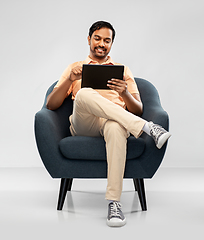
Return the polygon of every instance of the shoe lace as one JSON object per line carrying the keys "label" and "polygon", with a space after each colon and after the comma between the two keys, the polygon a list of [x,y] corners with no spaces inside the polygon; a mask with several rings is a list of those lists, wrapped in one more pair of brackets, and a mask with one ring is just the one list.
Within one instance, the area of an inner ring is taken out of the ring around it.
{"label": "shoe lace", "polygon": [[164,132],[160,126],[155,124],[153,125],[152,126],[150,132],[155,139],[159,139],[157,138]]}
{"label": "shoe lace", "polygon": [[111,218],[112,216],[116,217],[120,217],[120,214],[121,204],[117,202],[113,202],[110,207],[110,214]]}

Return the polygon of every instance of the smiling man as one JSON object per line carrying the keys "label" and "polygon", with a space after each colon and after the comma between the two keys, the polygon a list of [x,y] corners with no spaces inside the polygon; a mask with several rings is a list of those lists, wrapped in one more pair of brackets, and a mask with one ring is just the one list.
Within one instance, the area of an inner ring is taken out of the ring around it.
{"label": "smiling man", "polygon": [[74,103],[73,112],[69,119],[70,123],[70,131],[73,136],[103,136],[106,143],[107,162],[108,170],[106,196],[108,203],[108,213],[107,222],[108,226],[122,226],[126,224],[126,219],[122,211],[120,200],[122,190],[123,178],[126,160],[126,149],[127,139],[131,133],[137,138],[144,132],[151,136],[154,140],[157,147],[160,149],[171,135],[162,127],[151,122],[148,122],[140,117],[143,111],[143,107],[138,89],[133,76],[129,68],[124,66],[124,79],[111,79],[106,83],[110,90],[97,90],[90,88],[81,88],[82,68],[83,64],[122,65],[113,61],[109,55],[115,36],[115,31],[113,27],[110,23],[102,21],[98,21],[91,26],[89,30],[88,43],[90,47],[90,51],[89,55],[85,61],[81,61],[71,64],[67,67],[53,90],[47,99],[47,109],[54,110],[60,107],[67,96],[71,93]]}
{"label": "smiling man", "polygon": [[88,41],[88,42],[90,46],[90,56],[92,59],[96,58],[100,64],[106,61],[107,60],[107,56],[111,49],[112,44],[113,40],[113,34],[111,29],[106,28],[102,28],[100,29],[95,31],[93,34],[92,39],[89,34]]}

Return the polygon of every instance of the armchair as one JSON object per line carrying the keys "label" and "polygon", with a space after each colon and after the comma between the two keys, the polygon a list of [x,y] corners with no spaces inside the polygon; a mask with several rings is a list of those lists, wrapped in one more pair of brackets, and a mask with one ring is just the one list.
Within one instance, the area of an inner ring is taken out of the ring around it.
{"label": "armchair", "polygon": [[[54,111],[46,109],[46,99],[53,89],[56,83],[55,81],[49,88],[46,94],[44,103],[42,108],[35,116],[35,136],[38,150],[44,165],[52,178],[60,178],[61,182],[58,201],[57,210],[62,210],[67,191],[71,191],[73,178],[107,178],[107,169],[105,143],[103,137],[97,137],[71,136],[69,129],[70,124],[68,119],[73,109],[73,102],[71,96],[67,97],[61,107]],[[145,211],[147,210],[144,181],[145,178],[152,178],[158,169],[163,159],[166,150],[167,142],[160,150],[156,148],[153,139],[146,134],[143,134],[137,139],[130,135],[127,142],[127,158],[124,178],[128,178],[133,179],[135,190],[138,194],[142,210]],[[169,121],[168,114],[162,108],[157,90],[151,83],[143,79],[135,78],[141,97],[143,104],[143,113],[142,117],[148,121],[152,121],[163,126],[167,131],[169,127]]]}

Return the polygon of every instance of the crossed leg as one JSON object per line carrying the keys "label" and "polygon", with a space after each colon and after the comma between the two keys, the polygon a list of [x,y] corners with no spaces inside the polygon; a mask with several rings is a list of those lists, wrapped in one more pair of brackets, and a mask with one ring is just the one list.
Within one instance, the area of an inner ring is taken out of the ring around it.
{"label": "crossed leg", "polygon": [[120,200],[122,189],[124,172],[126,160],[126,150],[127,140],[130,131],[136,138],[142,133],[142,129],[146,121],[130,113],[121,107],[108,100],[100,95],[99,93],[92,89],[88,88],[82,88],[77,94],[74,103],[73,113],[70,119],[71,124],[70,128],[72,135],[87,136],[104,136],[106,144],[106,148],[108,169],[108,177],[107,175],[108,182],[106,194],[106,199],[118,201]]}

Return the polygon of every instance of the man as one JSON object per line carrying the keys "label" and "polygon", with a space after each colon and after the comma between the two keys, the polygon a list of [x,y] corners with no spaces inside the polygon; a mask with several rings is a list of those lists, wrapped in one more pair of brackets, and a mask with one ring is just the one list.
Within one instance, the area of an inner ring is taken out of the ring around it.
{"label": "man", "polygon": [[54,110],[59,108],[67,96],[72,93],[72,98],[74,101],[73,113],[70,118],[70,130],[72,135],[89,136],[103,136],[106,143],[107,160],[108,168],[106,199],[109,201],[107,223],[110,226],[123,226],[127,222],[122,212],[120,201],[126,158],[126,147],[127,139],[131,132],[137,139],[143,131],[152,136],[155,141],[157,147],[160,149],[171,135],[159,125],[146,121],[140,117],[143,111],[143,107],[138,89],[131,72],[128,67],[124,67],[124,79],[110,79],[107,84],[110,90],[96,90],[89,88],[81,88],[82,64],[106,64],[113,65],[117,64],[108,55],[111,49],[115,35],[115,31],[111,23],[100,21],[93,24],[89,30],[88,43],[90,47],[90,54],[86,60],[74,63],[67,67],[61,77],[54,89],[47,99],[47,109]]}

